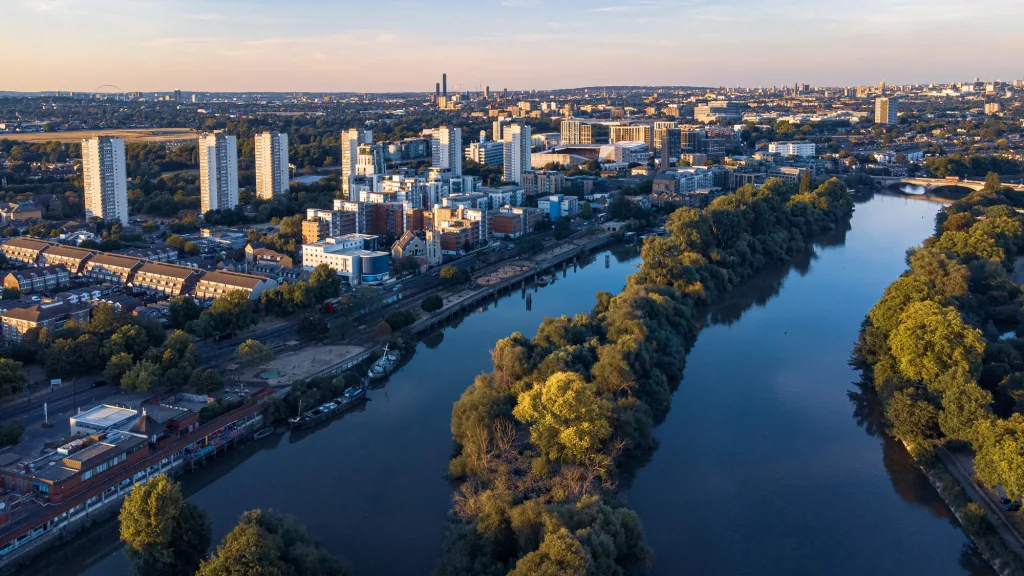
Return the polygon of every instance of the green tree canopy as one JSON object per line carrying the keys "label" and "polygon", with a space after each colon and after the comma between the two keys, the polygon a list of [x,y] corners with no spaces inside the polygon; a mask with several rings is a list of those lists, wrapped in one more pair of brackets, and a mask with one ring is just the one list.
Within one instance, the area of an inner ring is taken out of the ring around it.
{"label": "green tree canopy", "polygon": [[611,403],[597,395],[592,385],[587,383],[580,375],[572,372],[559,372],[519,396],[513,415],[520,421],[531,424],[531,439],[551,461],[560,460],[575,463],[583,463],[590,456],[600,450],[602,443],[611,435]]}
{"label": "green tree canopy", "polygon": [[126,552],[135,574],[139,576],[191,576],[195,573],[212,540],[211,524],[203,510],[183,499],[179,484],[162,474],[141,485],[136,485],[123,502],[119,516],[121,540],[126,544]]}
{"label": "green tree canopy", "polygon": [[274,353],[272,348],[258,341],[250,339],[239,345],[236,351],[236,355],[245,366],[251,368],[263,366],[273,360]]}
{"label": "green tree canopy", "polygon": [[980,331],[965,324],[957,309],[930,301],[911,303],[901,316],[900,323],[889,337],[889,345],[902,373],[909,377],[923,382],[930,387],[940,385],[942,376],[952,373],[973,379],[979,372],[985,344]]}

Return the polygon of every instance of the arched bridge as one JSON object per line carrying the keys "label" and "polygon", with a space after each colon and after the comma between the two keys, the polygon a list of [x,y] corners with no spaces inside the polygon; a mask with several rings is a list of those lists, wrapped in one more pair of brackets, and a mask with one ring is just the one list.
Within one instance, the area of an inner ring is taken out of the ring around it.
{"label": "arched bridge", "polygon": [[[928,192],[932,192],[936,188],[952,186],[966,188],[971,190],[978,191],[984,188],[985,183],[981,181],[962,180],[958,181],[934,178],[911,178],[889,177],[872,177],[877,183],[884,187],[896,184],[906,184],[920,186]],[[1024,192],[1024,185],[1003,183],[1003,186],[1012,188],[1018,191]]]}

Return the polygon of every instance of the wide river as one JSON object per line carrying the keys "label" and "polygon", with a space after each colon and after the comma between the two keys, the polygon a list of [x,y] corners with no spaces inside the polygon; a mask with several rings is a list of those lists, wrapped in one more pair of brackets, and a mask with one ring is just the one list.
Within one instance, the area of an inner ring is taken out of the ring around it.
{"label": "wide river", "polygon": [[[624,496],[643,521],[648,544],[655,550],[655,574],[894,574],[946,575],[990,574],[934,491],[897,445],[879,434],[870,403],[855,401],[857,375],[846,364],[863,315],[904,268],[904,251],[930,234],[938,203],[876,195],[859,203],[849,232],[835,234],[789,266],[769,270],[710,310],[665,423],[656,432],[661,446],[626,488]],[[367,406],[310,432],[270,436],[226,455],[200,471],[180,477],[189,499],[209,512],[218,541],[247,509],[261,507],[294,514],[350,567],[352,575],[428,575],[439,557],[452,488],[443,476],[452,450],[449,426],[452,405],[477,374],[490,368],[489,352],[496,340],[517,330],[531,337],[544,315],[571,315],[591,309],[596,290],[619,291],[640,260],[635,250],[621,247],[595,255],[592,261],[534,293],[528,310],[519,290],[420,342],[413,358],[380,389],[371,392]],[[117,522],[110,519],[23,570],[23,574],[104,576],[130,573],[117,539]]]}

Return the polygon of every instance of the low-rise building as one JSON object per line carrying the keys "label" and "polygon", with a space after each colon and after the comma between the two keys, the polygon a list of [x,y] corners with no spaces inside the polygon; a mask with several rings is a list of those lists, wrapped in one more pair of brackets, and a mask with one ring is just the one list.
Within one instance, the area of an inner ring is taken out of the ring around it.
{"label": "low-rise building", "polygon": [[812,142],[773,142],[769,144],[769,152],[779,154],[784,157],[793,156],[797,156],[807,158],[815,156],[816,150],[816,145]]}
{"label": "low-rise building", "polygon": [[5,224],[13,222],[23,222],[42,218],[42,208],[33,202],[8,202],[0,208],[0,222]]}
{"label": "low-rise building", "polygon": [[178,253],[177,249],[167,246],[155,246],[151,248],[118,250],[116,254],[138,258],[152,262],[166,262],[173,263],[178,260]]}
{"label": "low-rise building", "polygon": [[85,263],[83,276],[98,283],[109,283],[116,286],[125,286],[130,283],[134,274],[141,268],[145,261],[138,258],[113,254],[96,254]]}
{"label": "low-rise building", "polygon": [[22,236],[8,239],[0,248],[4,255],[10,263],[26,265],[33,265],[39,260],[41,253],[51,246],[56,246],[56,243],[29,237]]}
{"label": "low-rise building", "polygon": [[283,268],[293,268],[294,264],[293,259],[286,254],[281,253],[265,247],[263,244],[254,243],[250,243],[245,247],[246,257],[246,261],[251,264],[265,266],[271,265]]}
{"label": "low-rise building", "polygon": [[4,279],[4,288],[15,289],[23,293],[44,292],[52,292],[70,286],[71,276],[67,268],[62,264],[28,268],[11,272]]}
{"label": "low-rise building", "polygon": [[20,342],[26,332],[35,328],[45,328],[52,333],[61,328],[69,321],[73,320],[77,322],[84,323],[88,321],[91,307],[87,304],[72,304],[62,301],[54,301],[39,304],[31,307],[11,309],[0,314],[0,321],[2,325],[3,339],[7,342]]}
{"label": "low-rise building", "polygon": [[421,260],[428,266],[436,266],[442,262],[441,243],[440,234],[432,230],[421,230],[419,231],[408,231],[392,246],[391,255],[394,260],[399,260],[404,258],[411,257]]}
{"label": "low-rise building", "polygon": [[233,291],[241,291],[249,295],[250,300],[258,300],[261,294],[266,290],[275,288],[278,284],[276,281],[259,276],[234,272],[222,271],[212,271],[204,274],[198,281],[193,294],[197,299],[210,301]]}
{"label": "low-rise building", "polygon": [[574,196],[567,196],[560,194],[538,199],[538,209],[547,215],[553,221],[557,220],[563,217],[573,218],[579,214],[578,198]]}
{"label": "low-rise building", "polygon": [[161,294],[174,297],[190,292],[203,274],[201,270],[173,264],[148,262],[142,265],[137,271],[131,281],[130,286],[135,290]]}
{"label": "low-rise building", "polygon": [[69,246],[57,245],[47,249],[40,255],[40,263],[50,266],[61,264],[65,266],[72,276],[79,276],[84,273],[86,263],[93,257],[98,254],[99,251]]}
{"label": "low-rise building", "polygon": [[318,242],[328,237],[331,232],[331,224],[329,220],[317,218],[303,220],[302,225],[302,234],[303,242],[307,244]]}

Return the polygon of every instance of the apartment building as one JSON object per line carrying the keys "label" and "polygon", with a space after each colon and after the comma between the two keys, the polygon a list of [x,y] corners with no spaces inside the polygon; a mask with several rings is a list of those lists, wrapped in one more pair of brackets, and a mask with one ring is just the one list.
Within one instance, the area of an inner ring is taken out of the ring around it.
{"label": "apartment building", "polygon": [[505,181],[518,183],[521,181],[523,172],[530,170],[532,166],[531,156],[532,152],[531,143],[531,127],[524,124],[513,124],[506,127],[503,132],[504,144],[504,158],[503,163],[504,171],[503,177]]}
{"label": "apartment building", "polygon": [[52,266],[60,264],[65,266],[72,276],[81,276],[84,272],[86,263],[100,252],[99,251],[69,246],[57,245],[46,249],[41,255],[39,262],[48,266]]}
{"label": "apartment building", "polygon": [[81,323],[89,322],[91,306],[87,304],[73,304],[58,300],[58,301],[42,303],[32,307],[11,309],[0,314],[4,342],[20,342],[26,332],[36,328],[45,328],[52,333],[61,328],[69,321],[75,321]]}
{"label": "apartment building", "polygon": [[286,193],[289,188],[289,173],[288,134],[264,132],[255,136],[256,197],[264,199],[269,199]]}
{"label": "apartment building", "polygon": [[240,291],[246,293],[252,301],[256,301],[264,291],[277,287],[277,282],[263,277],[227,271],[211,271],[204,273],[197,283],[193,294],[197,299],[210,301],[233,291]]}
{"label": "apartment building", "polygon": [[135,273],[130,285],[133,289],[147,292],[164,294],[168,296],[174,297],[189,293],[193,289],[204,272],[194,268],[174,264],[146,262]]}
{"label": "apartment building", "polygon": [[211,210],[225,210],[234,208],[238,203],[238,176],[237,137],[218,131],[203,136],[199,141],[200,178],[201,192],[201,211],[205,213]]}
{"label": "apartment building", "polygon": [[27,265],[34,265],[39,259],[42,252],[52,246],[56,246],[56,243],[29,237],[21,236],[8,239],[0,248],[9,263]]}
{"label": "apartment building", "polygon": [[124,286],[130,283],[135,272],[146,262],[142,259],[133,257],[107,253],[94,255],[85,265],[83,276],[98,283],[106,282],[116,286]]}
{"label": "apartment building", "polygon": [[795,156],[806,158],[814,157],[816,153],[816,145],[812,142],[773,142],[769,144],[769,152],[779,154],[786,157]]}
{"label": "apartment building", "polygon": [[126,226],[128,222],[127,177],[126,173],[125,142],[119,138],[101,136],[82,140],[82,166],[85,210],[87,217],[96,217],[108,222],[116,221]]}
{"label": "apartment building", "polygon": [[528,171],[523,173],[520,183],[523,191],[526,196],[534,196],[539,195],[546,196],[560,193],[569,186],[569,182],[566,176],[560,172],[554,171]]}
{"label": "apartment building", "polygon": [[70,286],[71,276],[67,268],[62,264],[28,268],[11,272],[4,279],[3,285],[5,289],[14,289],[26,293],[52,292]]}

